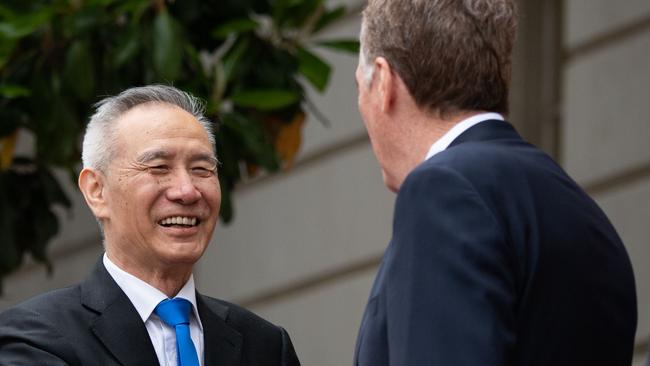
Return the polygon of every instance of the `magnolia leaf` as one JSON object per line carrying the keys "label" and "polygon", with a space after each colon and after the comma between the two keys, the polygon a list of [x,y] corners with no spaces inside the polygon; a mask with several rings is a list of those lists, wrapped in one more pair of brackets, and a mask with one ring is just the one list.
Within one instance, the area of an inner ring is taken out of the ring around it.
{"label": "magnolia leaf", "polygon": [[53,96],[51,103],[45,109],[44,107],[39,116],[50,116],[47,118],[41,117],[35,127],[35,132],[37,136],[36,147],[36,155],[38,160],[48,165],[65,166],[69,163],[74,154],[78,137],[79,129],[77,117],[70,105],[70,100],[61,96]]}
{"label": "magnolia leaf", "polygon": [[0,140],[0,171],[4,171],[11,165],[13,158],[16,144],[18,135],[17,129],[14,133],[1,139]]}
{"label": "magnolia leaf", "polygon": [[360,46],[359,41],[355,40],[343,39],[338,40],[325,40],[316,42],[316,45],[338,51],[343,51],[351,53],[356,53],[358,54]]}
{"label": "magnolia leaf", "polygon": [[273,18],[275,22],[280,28],[284,29],[301,28],[305,26],[312,30],[311,24],[317,21],[323,8],[323,0],[289,0],[287,1],[276,1],[274,4],[274,11]]}
{"label": "magnolia leaf", "polygon": [[323,92],[328,84],[331,68],[328,64],[319,57],[303,48],[298,48],[299,72],[308,80],[309,80],[318,91]]}
{"label": "magnolia leaf", "polygon": [[162,11],[155,19],[153,27],[153,64],[158,76],[168,82],[174,82],[179,76],[182,63],[182,51],[183,47],[180,27],[171,15],[166,11]]}
{"label": "magnolia leaf", "polygon": [[6,107],[0,109],[0,140],[5,137],[14,134],[21,124],[21,112],[13,108]]}
{"label": "magnolia leaf", "polygon": [[221,192],[220,216],[223,222],[227,223],[231,222],[234,213],[232,201],[232,193],[228,183],[225,180],[224,174],[219,176]]}
{"label": "magnolia leaf", "polygon": [[278,153],[285,164],[284,168],[289,169],[292,167],[301,145],[302,135],[302,127],[305,120],[305,116],[304,112],[298,112],[294,117],[291,122],[282,125],[275,140],[275,146]]}
{"label": "magnolia leaf", "polygon": [[245,149],[245,154],[248,162],[252,162],[263,167],[269,171],[273,171],[277,170],[279,166],[276,151],[261,123],[244,115],[235,113],[231,113],[224,116],[224,129],[227,129],[234,134],[230,137],[240,141]]}
{"label": "magnolia leaf", "polygon": [[17,41],[14,39],[8,39],[0,36],[0,71],[9,59],[16,45]]}
{"label": "magnolia leaf", "polygon": [[36,220],[39,224],[34,228],[34,240],[30,243],[29,250],[32,257],[38,261],[46,264],[49,273],[51,271],[51,264],[47,258],[46,249],[48,242],[56,235],[59,230],[59,222],[57,217],[51,210],[47,204],[43,203],[35,205],[33,213],[35,216]]}
{"label": "magnolia leaf", "polygon": [[238,92],[231,96],[231,99],[234,104],[241,107],[250,107],[266,111],[280,109],[297,103],[300,99],[300,95],[298,92],[286,90],[249,90]]}
{"label": "magnolia leaf", "polygon": [[114,62],[116,67],[120,67],[130,61],[138,54],[140,43],[141,35],[137,28],[133,28],[122,38],[122,42],[118,42],[118,49],[114,57]]}
{"label": "magnolia leaf", "polygon": [[34,32],[44,25],[49,22],[53,14],[53,8],[47,7],[24,15],[14,17],[14,18],[0,22],[0,36],[9,39],[18,39],[28,35]]}
{"label": "magnolia leaf", "polygon": [[31,95],[31,91],[27,88],[19,85],[13,85],[5,84],[0,86],[0,96],[5,97],[3,98],[11,99],[19,97],[26,97]]}
{"label": "magnolia leaf", "polygon": [[85,41],[77,40],[70,47],[66,55],[65,67],[63,73],[63,78],[67,87],[71,89],[78,98],[85,100],[93,96],[95,80],[94,76],[94,63],[88,45]]}
{"label": "magnolia leaf", "polygon": [[233,74],[233,71],[240,61],[248,49],[249,45],[249,40],[245,39],[236,44],[223,58],[223,66],[224,78],[226,82],[230,81]]}
{"label": "magnolia leaf", "polygon": [[345,10],[345,6],[339,6],[331,10],[325,12],[320,18],[313,29],[313,34],[321,30],[340,18],[345,15],[346,11]]}
{"label": "magnolia leaf", "polygon": [[40,183],[42,188],[48,205],[57,204],[69,209],[71,208],[71,202],[70,200],[61,186],[58,181],[50,171],[50,170],[44,167],[39,170],[39,177]]}
{"label": "magnolia leaf", "polygon": [[21,261],[20,255],[14,240],[14,224],[12,220],[14,216],[14,209],[8,199],[6,189],[7,185],[1,182],[8,180],[11,176],[0,172],[0,258],[0,276],[8,273],[18,267]]}
{"label": "magnolia leaf", "polygon": [[221,25],[211,32],[212,36],[217,39],[225,39],[228,35],[233,34],[238,34],[247,32],[255,30],[259,24],[255,20],[248,18],[244,18],[240,19],[236,19],[225,23]]}

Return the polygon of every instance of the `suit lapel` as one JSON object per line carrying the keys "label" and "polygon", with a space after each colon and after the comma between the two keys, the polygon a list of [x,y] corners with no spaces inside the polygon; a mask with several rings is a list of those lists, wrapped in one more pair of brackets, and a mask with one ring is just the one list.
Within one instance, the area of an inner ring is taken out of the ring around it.
{"label": "suit lapel", "polygon": [[97,313],[97,317],[90,327],[93,333],[117,360],[124,365],[158,365],[158,360],[156,354],[147,331],[142,320],[128,298],[109,275],[100,259],[89,277],[81,284],[81,300],[83,305]]}
{"label": "suit lapel", "polygon": [[209,298],[203,296],[197,293],[197,306],[203,327],[204,337],[204,366],[210,366],[214,365],[223,366],[231,366],[240,365],[243,339],[241,334],[228,325],[226,321],[228,314],[228,308],[225,306]]}

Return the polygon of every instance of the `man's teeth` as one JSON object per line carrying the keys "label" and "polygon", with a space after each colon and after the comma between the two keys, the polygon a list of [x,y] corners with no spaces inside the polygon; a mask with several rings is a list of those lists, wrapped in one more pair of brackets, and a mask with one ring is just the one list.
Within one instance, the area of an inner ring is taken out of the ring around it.
{"label": "man's teeth", "polygon": [[178,216],[176,217],[171,217],[164,219],[160,222],[163,225],[184,225],[195,226],[197,221],[197,218],[193,217],[184,217]]}

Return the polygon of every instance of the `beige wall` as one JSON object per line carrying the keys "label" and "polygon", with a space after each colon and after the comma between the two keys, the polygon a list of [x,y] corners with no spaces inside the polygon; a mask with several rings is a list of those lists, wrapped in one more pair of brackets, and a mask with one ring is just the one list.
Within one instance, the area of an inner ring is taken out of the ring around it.
{"label": "beige wall", "polygon": [[618,2],[603,0],[572,0],[564,2],[564,54],[562,88],[563,102],[561,132],[562,164],[594,197],[610,217],[627,247],[635,272],[637,288],[639,316],[635,365],[642,365],[646,357],[650,335],[650,184],[650,113],[648,107],[650,100],[650,2],[643,0],[629,0]]}

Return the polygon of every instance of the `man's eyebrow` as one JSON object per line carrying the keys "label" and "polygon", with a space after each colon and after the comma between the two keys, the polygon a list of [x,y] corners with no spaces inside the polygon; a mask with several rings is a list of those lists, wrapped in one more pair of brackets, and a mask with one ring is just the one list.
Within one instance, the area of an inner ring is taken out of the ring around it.
{"label": "man's eyebrow", "polygon": [[139,155],[136,159],[137,163],[145,163],[158,159],[169,159],[173,157],[173,154],[170,152],[165,150],[161,150],[155,149],[157,150],[152,150],[146,151]]}
{"label": "man's eyebrow", "polygon": [[[168,151],[164,150],[149,150],[151,151],[146,151],[141,154],[136,158],[136,162],[141,164],[145,164],[158,159],[169,160],[174,158],[174,154]],[[190,161],[203,161],[208,162],[212,164],[219,165],[220,163],[218,159],[212,154],[206,153],[198,153],[190,156]]]}
{"label": "man's eyebrow", "polygon": [[190,160],[193,161],[204,161],[217,165],[219,165],[219,160],[212,154],[202,153],[198,153],[200,154],[195,154],[191,156]]}

